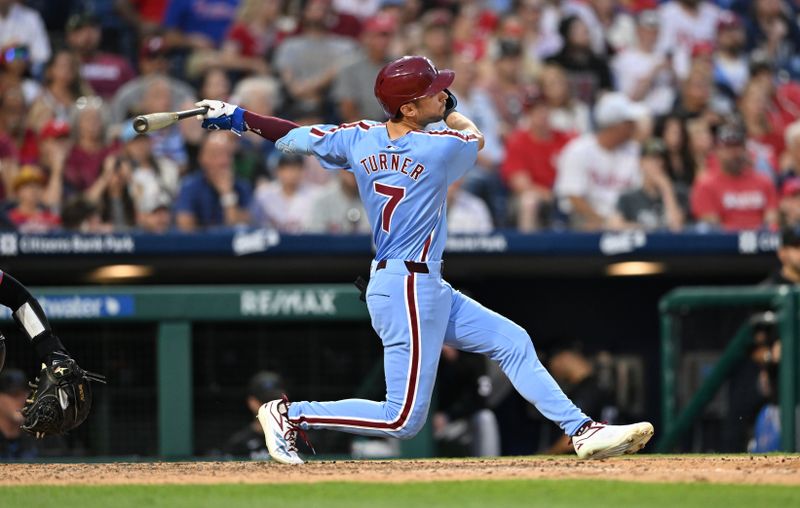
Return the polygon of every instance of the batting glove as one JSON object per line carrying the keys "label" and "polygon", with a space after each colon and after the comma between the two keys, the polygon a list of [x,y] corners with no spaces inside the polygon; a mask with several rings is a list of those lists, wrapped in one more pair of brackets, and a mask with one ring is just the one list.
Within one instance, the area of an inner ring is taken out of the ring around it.
{"label": "batting glove", "polygon": [[444,89],[444,91],[448,96],[446,100],[445,107],[445,111],[443,117],[445,120],[452,112],[456,111],[457,101],[456,96],[448,89]]}
{"label": "batting glove", "polygon": [[242,133],[247,131],[247,127],[244,120],[244,110],[238,106],[217,100],[203,100],[194,104],[199,107],[208,107],[207,113],[202,116],[203,120],[202,127],[209,130],[229,130],[237,135],[241,136]]}

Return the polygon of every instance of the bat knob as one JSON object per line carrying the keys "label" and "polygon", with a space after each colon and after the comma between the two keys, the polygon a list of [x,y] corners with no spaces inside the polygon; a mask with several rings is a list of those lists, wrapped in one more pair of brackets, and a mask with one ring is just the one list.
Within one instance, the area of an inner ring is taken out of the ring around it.
{"label": "bat knob", "polygon": [[147,132],[149,127],[147,119],[143,116],[139,116],[134,119],[133,123],[133,127],[136,132],[141,134]]}

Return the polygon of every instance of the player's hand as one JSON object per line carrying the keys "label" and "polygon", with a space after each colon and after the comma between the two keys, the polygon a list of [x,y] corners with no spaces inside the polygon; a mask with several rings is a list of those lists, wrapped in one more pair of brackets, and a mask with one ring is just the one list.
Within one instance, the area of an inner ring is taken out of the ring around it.
{"label": "player's hand", "polygon": [[247,131],[247,127],[244,121],[244,110],[238,106],[217,100],[206,100],[198,101],[195,105],[199,107],[207,107],[208,111],[203,115],[199,115],[203,120],[202,127],[209,130],[229,130],[240,136],[243,132]]}
{"label": "player's hand", "polygon": [[444,91],[448,96],[445,103],[445,110],[442,118],[446,120],[450,113],[456,111],[457,103],[457,99],[455,95],[448,89],[444,89]]}

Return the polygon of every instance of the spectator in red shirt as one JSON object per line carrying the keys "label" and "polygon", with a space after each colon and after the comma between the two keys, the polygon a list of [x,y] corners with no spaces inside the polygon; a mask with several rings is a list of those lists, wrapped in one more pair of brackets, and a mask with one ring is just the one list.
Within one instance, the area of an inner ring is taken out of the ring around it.
{"label": "spectator in red shirt", "polygon": [[110,98],[125,83],[135,77],[135,73],[129,62],[121,56],[98,51],[101,38],[101,31],[99,20],[90,14],[79,14],[71,17],[68,21],[66,27],[66,37],[67,45],[78,54],[81,62],[81,75],[98,95],[104,98]]}
{"label": "spectator in red shirt", "polygon": [[17,204],[8,211],[8,216],[11,221],[22,233],[45,233],[60,228],[60,218],[45,205],[44,198],[46,178],[38,167],[31,165],[24,165],[14,180],[14,189],[17,199]]}
{"label": "spectator in red shirt", "polygon": [[280,28],[282,0],[244,0],[237,11],[237,20],[230,29],[222,46],[222,56],[228,68],[236,68],[257,73],[266,73],[270,70],[267,62],[271,59],[275,49],[287,34]]}
{"label": "spectator in red shirt", "polygon": [[757,229],[777,226],[778,212],[777,193],[770,179],[754,170],[750,163],[745,145],[746,138],[744,130],[739,124],[727,123],[720,127],[717,138],[718,146],[716,150],[720,171],[710,171],[697,180],[691,194],[691,207],[694,215],[699,222],[729,230]]}
{"label": "spectator in red shirt", "polygon": [[100,174],[104,160],[113,149],[106,144],[105,137],[105,120],[103,114],[103,102],[94,96],[86,100],[83,106],[79,108],[75,122],[75,143],[67,157],[64,176],[68,191],[83,192],[90,188],[95,182]]}
{"label": "spectator in red shirt", "polygon": [[516,201],[517,223],[519,230],[526,232],[535,231],[540,225],[540,218],[545,208],[553,202],[553,186],[556,178],[557,158],[565,144],[569,141],[570,135],[553,130],[550,120],[550,106],[537,91],[528,95],[525,102],[524,125],[509,134],[506,146],[506,157],[502,166],[502,177],[512,192]]}

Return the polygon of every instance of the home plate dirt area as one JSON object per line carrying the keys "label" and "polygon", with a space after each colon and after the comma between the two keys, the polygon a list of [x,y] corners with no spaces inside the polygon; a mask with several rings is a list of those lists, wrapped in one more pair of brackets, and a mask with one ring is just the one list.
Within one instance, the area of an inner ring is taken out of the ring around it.
{"label": "home plate dirt area", "polygon": [[800,485],[800,455],[669,456],[641,455],[636,456],[593,461],[581,461],[573,457],[540,457],[481,459],[447,459],[368,461],[312,461],[302,466],[287,466],[269,462],[180,462],[102,463],[0,464],[0,485],[110,485],[133,484],[232,484],[340,482],[425,482],[464,480],[521,479],[584,479],[647,482],[661,482]]}

